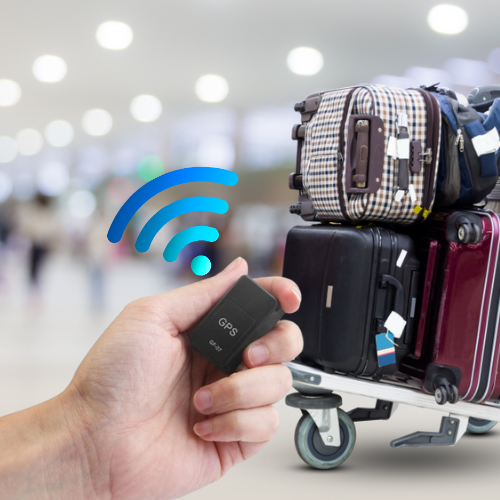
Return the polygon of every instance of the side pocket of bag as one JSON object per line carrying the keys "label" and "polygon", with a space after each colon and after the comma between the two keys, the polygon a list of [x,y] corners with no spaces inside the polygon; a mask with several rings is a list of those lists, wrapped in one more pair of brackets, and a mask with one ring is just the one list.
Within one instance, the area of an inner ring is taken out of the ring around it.
{"label": "side pocket of bag", "polygon": [[482,123],[478,121],[474,121],[463,126],[465,146],[465,154],[469,161],[469,165],[472,171],[471,173],[474,177],[473,184],[475,184],[475,196],[471,203],[477,203],[484,199],[491,191],[495,186],[498,178],[497,159],[495,153],[490,153],[479,156],[477,154],[471,138],[486,134],[486,131]]}
{"label": "side pocket of bag", "polygon": [[440,147],[440,156],[437,183],[437,194],[435,203],[437,207],[447,207],[452,205],[459,199],[461,190],[461,174],[459,162],[459,149],[460,145],[457,142],[457,137],[446,116],[442,116],[442,139]]}

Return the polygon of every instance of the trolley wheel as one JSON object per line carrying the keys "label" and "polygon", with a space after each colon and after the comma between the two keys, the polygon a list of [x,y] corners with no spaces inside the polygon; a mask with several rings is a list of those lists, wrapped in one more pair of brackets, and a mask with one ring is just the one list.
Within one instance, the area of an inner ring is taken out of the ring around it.
{"label": "trolley wheel", "polygon": [[356,439],[356,432],[354,424],[350,417],[342,410],[338,409],[341,442],[340,446],[328,446],[324,444],[317,427],[312,418],[309,414],[305,414],[298,422],[295,433],[295,446],[300,457],[309,465],[318,469],[331,469],[339,466],[349,457],[354,447]]}
{"label": "trolley wheel", "polygon": [[457,237],[458,235],[458,240],[463,244],[468,244],[471,239],[472,234],[471,236],[472,231],[471,224],[467,223],[464,223],[459,225],[458,230]]}
{"label": "trolley wheel", "polygon": [[449,394],[448,390],[446,386],[440,385],[435,390],[435,399],[437,404],[440,405],[444,405],[449,399]]}
{"label": "trolley wheel", "polygon": [[470,417],[468,422],[467,431],[473,434],[483,434],[491,430],[497,423],[497,422]]}

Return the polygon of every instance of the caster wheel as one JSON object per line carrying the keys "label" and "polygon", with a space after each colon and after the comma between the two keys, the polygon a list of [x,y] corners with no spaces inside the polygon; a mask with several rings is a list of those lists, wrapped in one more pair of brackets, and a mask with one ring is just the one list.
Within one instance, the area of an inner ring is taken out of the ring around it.
{"label": "caster wheel", "polygon": [[471,226],[473,230],[474,234],[471,238],[471,243],[474,244],[478,244],[481,240],[481,228],[476,224],[472,224]]}
{"label": "caster wheel", "polygon": [[440,405],[444,405],[449,399],[449,394],[451,397],[451,393],[450,395],[449,392],[446,387],[441,385],[436,388],[435,393],[435,399],[437,404]]}
{"label": "caster wheel", "polygon": [[318,429],[312,418],[309,414],[305,414],[298,422],[295,433],[295,446],[300,457],[309,465],[318,469],[331,469],[339,466],[349,457],[354,447],[356,439],[356,432],[354,424],[350,417],[342,410],[338,409],[340,429],[341,442],[340,446],[327,446],[323,443]]}
{"label": "caster wheel", "polygon": [[492,421],[479,419],[474,418],[470,417],[468,422],[467,431],[473,434],[483,434],[491,430],[497,423]]}
{"label": "caster wheel", "polygon": [[452,404],[456,404],[459,400],[459,394],[458,389],[455,385],[451,385],[450,388],[451,393],[451,397],[449,401]]}
{"label": "caster wheel", "polygon": [[467,223],[460,224],[458,228],[458,239],[460,243],[465,244],[469,243],[469,242],[471,238],[471,225]]}

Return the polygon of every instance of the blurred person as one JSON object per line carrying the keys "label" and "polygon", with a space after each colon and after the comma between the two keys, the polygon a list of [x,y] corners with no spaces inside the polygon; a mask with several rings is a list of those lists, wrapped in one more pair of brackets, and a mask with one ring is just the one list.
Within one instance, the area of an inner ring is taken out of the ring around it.
{"label": "blurred person", "polygon": [[11,211],[7,205],[4,203],[0,205],[0,286],[4,281],[4,271],[6,256],[6,252],[7,242],[10,234],[12,230],[12,216]]}
{"label": "blurred person", "polygon": [[[302,335],[297,326],[290,321],[279,321],[273,330],[247,347],[240,370],[227,377],[200,354],[190,348],[188,334],[248,269],[245,261],[239,257],[217,276],[167,293],[137,300],[128,305],[98,340],[82,362],[69,386],[58,396],[40,405],[0,419],[0,498],[72,498],[171,499],[181,497],[220,478],[233,466],[251,457],[261,450],[273,436],[278,426],[278,414],[272,405],[285,396],[291,385],[291,373],[282,363],[294,359],[302,349]],[[257,281],[278,299],[283,310],[288,313],[296,312],[300,303],[300,292],[294,282],[281,277],[267,277]]]}
{"label": "blurred person", "polygon": [[107,238],[107,234],[111,221],[106,219],[102,210],[97,210],[87,227],[85,242],[86,256],[90,285],[90,306],[98,310],[104,306],[105,284],[105,269],[112,249],[112,245]]}
{"label": "blurred person", "polygon": [[42,194],[38,193],[32,203],[21,208],[19,230],[20,234],[24,237],[28,239],[30,247],[28,254],[28,276],[31,289],[35,291],[40,287],[40,278],[42,267],[51,249],[53,249],[60,236],[60,228],[56,219],[56,215],[52,205],[51,198]]}

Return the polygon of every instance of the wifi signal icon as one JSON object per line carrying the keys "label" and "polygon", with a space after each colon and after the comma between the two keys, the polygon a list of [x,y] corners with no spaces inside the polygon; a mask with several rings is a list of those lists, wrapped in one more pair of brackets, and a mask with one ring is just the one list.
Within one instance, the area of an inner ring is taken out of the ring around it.
{"label": "wifi signal icon", "polygon": [[[129,222],[138,209],[155,195],[173,186],[193,182],[209,182],[232,186],[238,182],[238,176],[233,172],[218,168],[200,167],[193,167],[168,172],[148,182],[131,195],[119,210],[112,223],[107,235],[109,242],[116,243],[120,241]],[[135,247],[140,253],[148,251],[154,238],[161,228],[177,216],[197,211],[207,211],[219,214],[227,213],[228,207],[227,201],[212,197],[201,196],[181,199],[166,206],[157,212],[143,227],[136,241]],[[197,226],[187,228],[174,236],[167,245],[162,256],[168,262],[174,262],[183,248],[190,243],[197,241],[215,242],[219,238],[219,233],[215,228],[208,226]],[[192,259],[191,268],[197,276],[203,276],[211,270],[211,262],[206,256],[200,255]]]}

